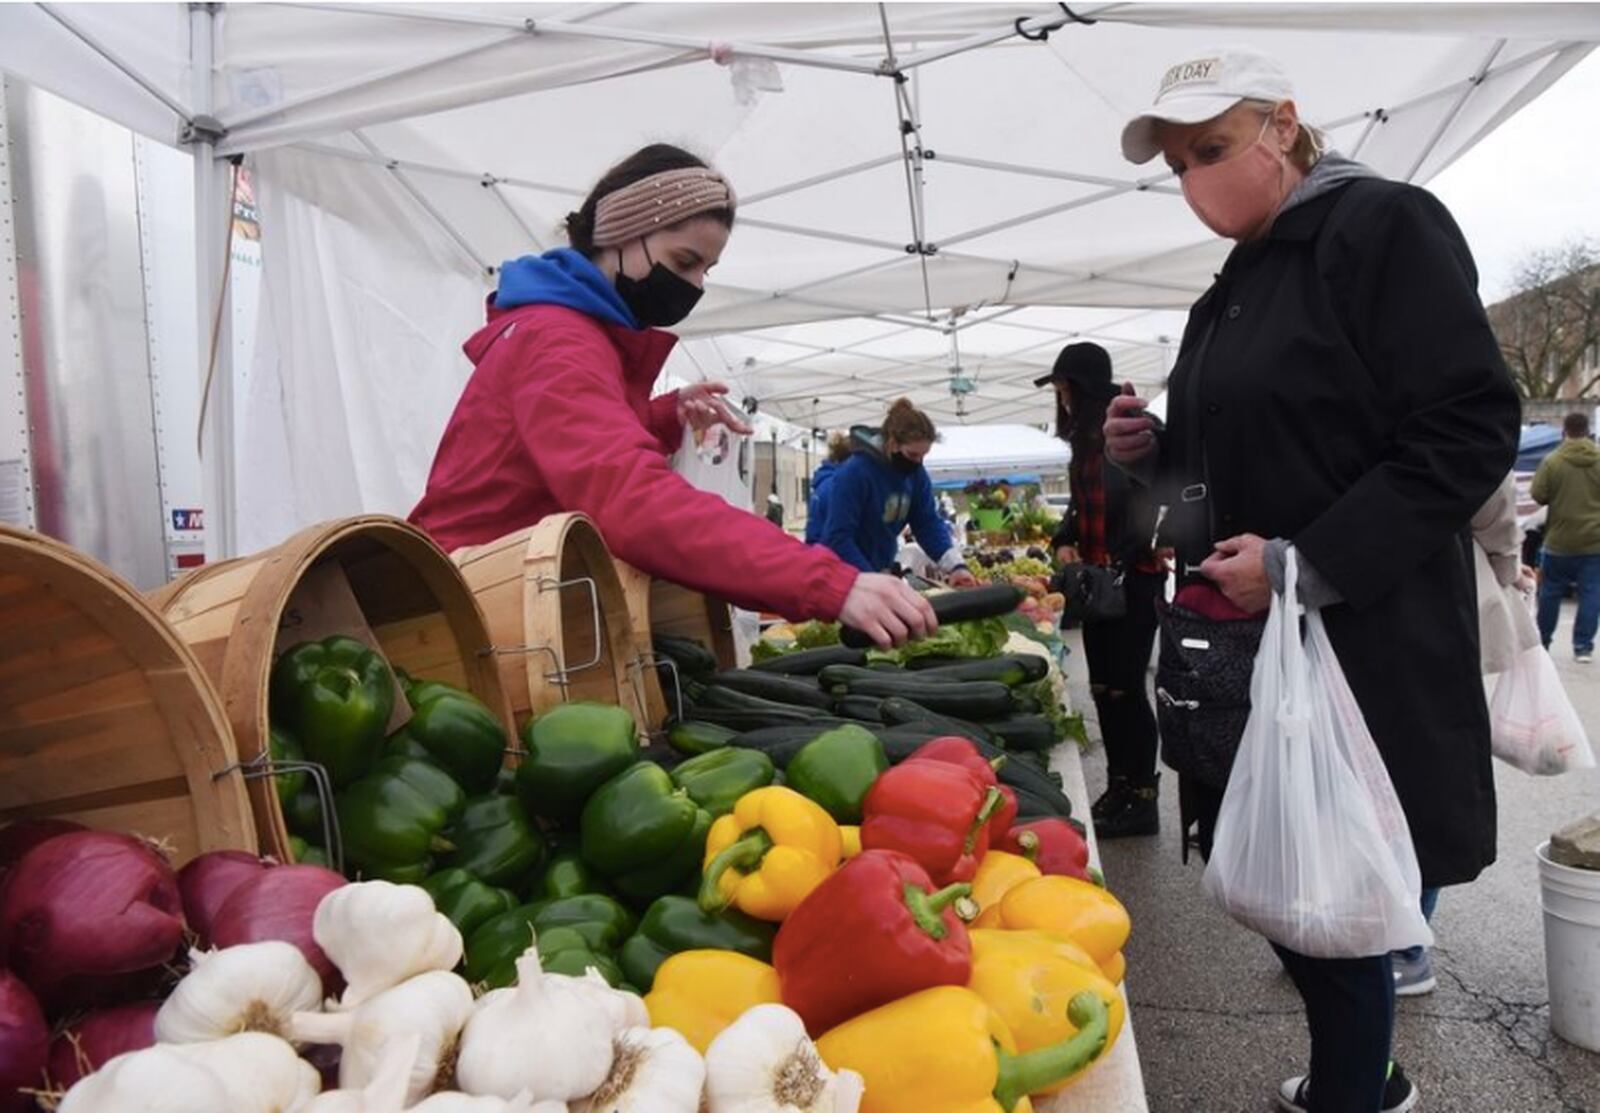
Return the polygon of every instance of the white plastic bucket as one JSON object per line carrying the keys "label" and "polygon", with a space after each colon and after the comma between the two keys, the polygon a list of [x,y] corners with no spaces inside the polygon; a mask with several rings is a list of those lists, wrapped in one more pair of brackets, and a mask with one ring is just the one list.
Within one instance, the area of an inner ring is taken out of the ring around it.
{"label": "white plastic bucket", "polygon": [[1600,1053],[1600,871],[1574,868],[1551,861],[1548,841],[1537,847],[1536,855],[1540,872],[1551,1030],[1563,1041]]}

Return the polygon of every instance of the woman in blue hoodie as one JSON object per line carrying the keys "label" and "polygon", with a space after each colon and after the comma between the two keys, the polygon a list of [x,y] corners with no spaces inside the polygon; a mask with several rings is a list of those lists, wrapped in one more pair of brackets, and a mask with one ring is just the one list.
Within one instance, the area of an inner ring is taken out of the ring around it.
{"label": "woman in blue hoodie", "polygon": [[812,476],[804,541],[808,544],[820,543],[823,539],[826,521],[827,499],[832,480],[840,467],[849,460],[851,453],[848,438],[842,434],[835,434],[830,438],[828,457],[816,470]]}
{"label": "woman in blue hoodie", "polygon": [[851,429],[855,450],[848,462],[838,469],[829,487],[823,529],[823,543],[850,564],[865,572],[884,571],[895,565],[901,531],[909,524],[921,549],[941,568],[951,586],[970,587],[976,584],[936,507],[930,479],[922,462],[937,436],[933,421],[904,397],[893,402],[879,430],[861,425]]}

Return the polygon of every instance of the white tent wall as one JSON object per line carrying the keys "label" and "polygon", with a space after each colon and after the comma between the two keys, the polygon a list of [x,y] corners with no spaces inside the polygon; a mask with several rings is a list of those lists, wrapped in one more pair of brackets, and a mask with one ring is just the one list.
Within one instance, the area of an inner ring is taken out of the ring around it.
{"label": "white tent wall", "polygon": [[940,439],[929,452],[925,464],[933,480],[991,479],[1020,474],[1059,476],[1066,472],[1070,459],[1070,451],[1067,445],[1050,434],[1031,426],[998,424],[972,427],[946,426],[940,429]]}
{"label": "white tent wall", "polygon": [[[1130,168],[1116,149],[1121,123],[1147,101],[1164,66],[1221,42],[1244,42],[1279,54],[1294,74],[1301,111],[1342,147],[1390,176],[1424,182],[1555,80],[1600,41],[1600,6],[1589,4],[845,4],[511,4],[218,6],[215,66],[188,65],[200,19],[181,5],[0,5],[0,64],[157,137],[176,142],[201,106],[218,119],[217,152],[250,152],[263,196],[267,272],[260,374],[243,403],[245,438],[211,469],[238,463],[236,519],[239,544],[328,513],[404,508],[419,491],[437,432],[468,369],[456,348],[479,321],[490,266],[555,242],[559,219],[608,164],[647,140],[679,141],[716,161],[741,192],[740,225],[672,368],[684,377],[721,376],[780,416],[835,425],[878,418],[887,399],[904,392],[944,421],[1045,421],[1049,400],[1028,382],[1074,334],[1106,341],[1122,374],[1155,388],[1167,372],[1185,308],[1203,289],[1225,250],[1196,224],[1161,164]],[[977,388],[957,400],[948,389],[954,368]],[[222,359],[217,372],[224,391],[237,381]]]}

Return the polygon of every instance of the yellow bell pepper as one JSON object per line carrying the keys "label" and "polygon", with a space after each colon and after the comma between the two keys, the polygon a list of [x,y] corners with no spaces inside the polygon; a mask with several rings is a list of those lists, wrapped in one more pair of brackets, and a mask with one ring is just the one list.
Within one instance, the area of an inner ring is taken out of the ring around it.
{"label": "yellow bell pepper", "polygon": [[851,825],[841,825],[840,830],[842,845],[841,861],[847,861],[857,856],[862,852],[861,835],[861,830],[859,826]]}
{"label": "yellow bell pepper", "polygon": [[672,1027],[703,1055],[715,1037],[753,1006],[781,1002],[778,975],[772,966],[736,952],[703,949],[680,952],[668,958],[658,969],[650,993],[643,999],[653,1027]]}
{"label": "yellow bell pepper", "polygon": [[1130,918],[1124,906],[1106,889],[1076,878],[1051,875],[1024,882],[1007,892],[1001,903],[1001,926],[1013,930],[1037,929],[1064,936],[1087,951],[1108,975],[1115,966],[1113,960],[1125,943],[1131,931]]}
{"label": "yellow bell pepper", "polygon": [[814,889],[838,867],[844,848],[838,824],[820,806],[789,788],[774,786],[757,789],[739,798],[732,812],[714,821],[707,838],[699,903],[706,912],[716,912],[733,904],[750,916],[774,922],[782,920]]}
{"label": "yellow bell pepper", "polygon": [[1109,959],[1099,965],[1104,974],[1113,984],[1120,985],[1124,979],[1126,967],[1126,961],[1123,953],[1119,951]]}
{"label": "yellow bell pepper", "polygon": [[[1008,1026],[1020,1050],[1026,1052],[1054,1045],[1077,1034],[1077,1026],[1069,1019],[1067,1005],[1078,993],[1091,992],[1105,1004],[1109,1015],[1106,1048],[1113,1046],[1124,1024],[1126,1008],[1122,997],[1088,953],[1064,938],[1047,932],[976,929],[969,931],[972,951],[972,973],[967,987],[984,999]],[[1042,1092],[1054,1093],[1079,1077],[1074,1075]]]}
{"label": "yellow bell pepper", "polygon": [[816,1042],[819,1053],[831,1070],[851,1069],[863,1075],[867,1089],[860,1113],[1032,1113],[1028,1093],[1042,1092],[1085,1068],[1104,1048],[1108,1024],[1105,1004],[1092,992],[1081,993],[1063,1008],[1079,1031],[1070,1040],[1021,1054],[1007,1025],[981,997],[966,988],[947,986],[922,991],[878,1008],[835,1027]]}
{"label": "yellow bell pepper", "polygon": [[1000,851],[991,850],[984,856],[972,881],[971,897],[982,910],[972,926],[983,928],[998,928],[1002,926],[1000,904],[1004,895],[1019,884],[1042,876],[1042,872],[1024,857]]}

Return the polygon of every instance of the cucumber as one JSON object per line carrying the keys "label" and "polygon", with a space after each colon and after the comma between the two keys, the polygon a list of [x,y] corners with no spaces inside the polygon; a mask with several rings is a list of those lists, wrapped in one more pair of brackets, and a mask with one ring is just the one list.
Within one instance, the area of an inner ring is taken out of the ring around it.
{"label": "cucumber", "polygon": [[1038,699],[1030,695],[1015,695],[1014,700],[1014,710],[1017,715],[1036,715],[1042,713],[1042,705]]}
{"label": "cucumber", "polygon": [[883,700],[876,697],[846,695],[835,702],[835,711],[840,717],[872,723],[884,723],[882,711]]}
{"label": "cucumber", "polygon": [[683,676],[694,677],[708,677],[719,668],[719,661],[708,648],[694,639],[656,633],[652,638],[653,649],[657,654],[671,658]]}
{"label": "cucumber", "polygon": [[785,675],[814,675],[824,666],[838,664],[864,666],[866,662],[866,650],[842,646],[828,646],[819,648],[792,652],[754,664],[751,668],[755,671]]}
{"label": "cucumber", "polygon": [[1030,751],[1047,751],[1058,742],[1053,726],[1046,717],[1036,715],[1019,715],[991,721],[985,724],[1001,741],[1007,750]]}
{"label": "cucumber", "polygon": [[1033,654],[1014,654],[988,658],[972,659],[915,671],[917,679],[936,678],[941,681],[971,681],[982,680],[997,681],[1014,688],[1023,684],[1039,682],[1048,674],[1049,662],[1043,658]]}
{"label": "cucumber", "polygon": [[[940,625],[1005,615],[1015,610],[1022,600],[1023,592],[1017,587],[1006,583],[942,593],[927,596]],[[871,639],[864,633],[851,627],[841,627],[841,643],[847,646],[865,648],[873,644]]]}
{"label": "cucumber", "polygon": [[[1000,782],[1013,788],[1022,803],[1025,792],[1033,810],[1021,813],[1031,816],[1053,816],[1070,817],[1072,810],[1071,802],[1045,771],[1025,759],[1030,755],[1019,753],[1003,762],[997,772]],[[950,734],[927,723],[910,723],[889,727],[875,732],[885,746],[885,752],[893,765],[908,758],[927,741]],[[975,739],[978,750],[988,760],[1004,755],[1007,751]]]}
{"label": "cucumber", "polygon": [[[767,726],[741,733],[729,743],[733,746],[759,750],[767,755],[779,769],[783,769],[799,750],[825,732],[847,724],[840,719],[818,719],[803,723]],[[878,733],[868,726],[869,732]]]}
{"label": "cucumber", "polygon": [[[717,684],[709,684],[695,702],[697,708],[718,708],[732,710],[747,710],[755,712],[771,712],[780,716],[797,713],[809,718],[827,715],[831,708],[832,700],[825,700],[826,706],[803,706],[769,699]],[[774,721],[785,721],[781,718]]]}
{"label": "cucumber", "polygon": [[880,712],[885,722],[892,725],[919,723],[936,727],[948,734],[958,735],[993,746],[1000,747],[1000,741],[997,736],[977,724],[933,712],[921,705],[901,697],[890,697],[881,701]]}
{"label": "cucumber", "polygon": [[908,679],[912,675],[897,667],[885,668],[845,665],[828,665],[817,673],[817,679],[822,690],[836,692],[845,689],[852,680],[861,679],[879,679],[898,676]]}
{"label": "cucumber", "polygon": [[805,724],[816,721],[814,714],[807,709],[791,707],[786,705],[775,705],[780,711],[764,710],[736,709],[698,705],[693,705],[687,709],[689,718],[697,722],[711,724],[742,733],[766,727],[786,724],[791,725]]}
{"label": "cucumber", "polygon": [[1013,712],[1012,692],[1005,685],[992,681],[973,681],[946,683],[893,676],[853,678],[846,683],[847,694],[909,699],[935,713],[978,721],[1006,717]]}
{"label": "cucumber", "polygon": [[667,730],[667,742],[675,751],[688,756],[694,756],[727,746],[738,732],[729,728],[698,720],[689,720],[672,723]]}
{"label": "cucumber", "polygon": [[709,679],[712,684],[746,694],[778,702],[827,710],[832,707],[833,700],[814,679],[771,674],[736,669],[718,672]]}

